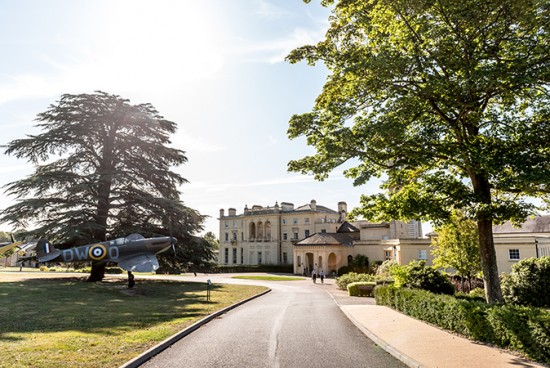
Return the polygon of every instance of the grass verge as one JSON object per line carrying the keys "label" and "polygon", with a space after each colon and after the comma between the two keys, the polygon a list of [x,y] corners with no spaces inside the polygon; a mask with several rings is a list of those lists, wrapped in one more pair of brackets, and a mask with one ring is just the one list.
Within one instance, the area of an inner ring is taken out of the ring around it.
{"label": "grass verge", "polygon": [[214,312],[263,291],[266,287],[216,284],[211,287],[211,301],[206,303],[206,287],[204,283],[189,283],[148,280],[139,280],[135,289],[127,290],[124,279],[116,279],[101,283],[88,283],[79,278],[64,279],[34,279],[12,282],[0,282],[0,349],[2,353],[0,367],[117,367],[175,333]]}

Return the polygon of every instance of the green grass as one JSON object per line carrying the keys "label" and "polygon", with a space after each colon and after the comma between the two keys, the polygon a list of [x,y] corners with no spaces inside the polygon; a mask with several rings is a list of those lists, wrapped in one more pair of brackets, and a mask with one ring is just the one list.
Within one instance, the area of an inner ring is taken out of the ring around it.
{"label": "green grass", "polygon": [[304,280],[304,278],[302,277],[298,277],[278,276],[234,276],[231,278],[240,279],[256,280],[273,281],[291,281]]}
{"label": "green grass", "polygon": [[206,287],[204,283],[187,283],[147,280],[138,280],[135,289],[128,291],[124,279],[100,283],[87,283],[78,278],[64,279],[36,279],[14,282],[0,282],[0,349],[2,353],[0,367],[116,367],[133,358],[154,345],[215,311],[263,291],[266,287],[216,284],[212,286],[211,301],[206,303]]}

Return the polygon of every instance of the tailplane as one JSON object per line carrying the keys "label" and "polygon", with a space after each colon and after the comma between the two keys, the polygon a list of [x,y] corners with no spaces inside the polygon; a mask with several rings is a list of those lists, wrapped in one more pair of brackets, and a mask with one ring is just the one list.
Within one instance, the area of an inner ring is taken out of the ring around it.
{"label": "tailplane", "polygon": [[46,239],[42,238],[38,242],[36,246],[36,256],[39,262],[47,262],[51,261],[55,259],[61,255],[61,251],[57,249]]}

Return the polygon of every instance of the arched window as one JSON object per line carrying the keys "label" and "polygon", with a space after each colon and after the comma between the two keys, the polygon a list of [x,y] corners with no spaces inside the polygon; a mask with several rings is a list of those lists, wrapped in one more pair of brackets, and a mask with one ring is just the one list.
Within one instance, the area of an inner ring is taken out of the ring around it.
{"label": "arched window", "polygon": [[255,223],[251,222],[249,226],[249,239],[252,240],[256,237],[256,227]]}
{"label": "arched window", "polygon": [[352,255],[348,255],[348,266],[351,266],[353,261],[353,257]]}
{"label": "arched window", "polygon": [[257,238],[261,240],[264,236],[264,225],[262,221],[259,221],[257,224]]}

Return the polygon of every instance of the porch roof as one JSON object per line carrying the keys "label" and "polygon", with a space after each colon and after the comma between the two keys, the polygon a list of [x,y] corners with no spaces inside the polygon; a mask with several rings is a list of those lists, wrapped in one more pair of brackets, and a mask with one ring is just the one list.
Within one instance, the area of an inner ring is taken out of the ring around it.
{"label": "porch roof", "polygon": [[353,246],[353,240],[350,236],[346,234],[336,233],[316,233],[300,241],[295,244],[297,246],[330,245]]}

